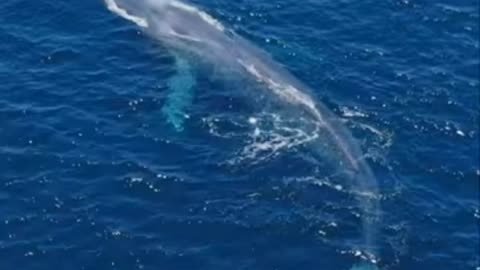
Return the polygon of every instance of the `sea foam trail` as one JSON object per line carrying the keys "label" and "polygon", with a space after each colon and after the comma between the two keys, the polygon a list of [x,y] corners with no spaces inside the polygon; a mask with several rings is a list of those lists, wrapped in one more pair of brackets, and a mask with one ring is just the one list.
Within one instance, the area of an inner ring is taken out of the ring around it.
{"label": "sea foam trail", "polygon": [[375,245],[376,225],[379,218],[379,207],[376,194],[378,193],[377,182],[368,165],[363,158],[362,152],[350,133],[342,124],[337,117],[321,104],[314,101],[309,94],[311,90],[273,60],[269,55],[246,40],[228,29],[212,16],[191,5],[175,0],[105,0],[108,8],[113,12],[139,26],[147,33],[167,46],[179,51],[205,59],[219,66],[224,66],[250,75],[252,79],[268,88],[277,97],[298,110],[304,111],[314,118],[323,135],[320,139],[328,142],[331,148],[335,149],[338,168],[355,189],[357,194],[370,194],[371,196],[358,195],[358,200],[363,210],[363,228],[365,257],[375,253]]}

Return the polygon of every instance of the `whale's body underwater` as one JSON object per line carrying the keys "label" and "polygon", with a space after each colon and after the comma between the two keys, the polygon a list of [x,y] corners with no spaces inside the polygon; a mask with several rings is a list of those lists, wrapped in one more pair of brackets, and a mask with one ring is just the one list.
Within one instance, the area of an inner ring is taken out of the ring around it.
{"label": "whale's body underwater", "polygon": [[284,102],[303,111],[315,119],[319,131],[322,135],[319,139],[327,141],[336,153],[339,166],[354,187],[365,215],[370,218],[364,217],[364,246],[365,254],[374,253],[375,245],[375,225],[373,220],[378,219],[378,207],[375,196],[365,196],[357,194],[377,194],[377,182],[365,160],[359,147],[348,130],[344,127],[340,120],[323,105],[313,100],[308,94],[311,90],[273,60],[268,54],[225,27],[219,22],[206,13],[189,4],[174,0],[105,0],[108,9],[122,17],[136,24],[146,32],[166,46],[178,51],[195,55],[220,66],[225,66],[248,75],[255,81],[271,91],[278,98]]}

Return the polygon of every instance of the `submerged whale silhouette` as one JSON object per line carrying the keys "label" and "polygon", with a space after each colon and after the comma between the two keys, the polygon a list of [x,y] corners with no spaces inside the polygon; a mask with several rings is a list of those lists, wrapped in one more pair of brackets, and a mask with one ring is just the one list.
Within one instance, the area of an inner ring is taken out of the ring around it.
{"label": "submerged whale silhouette", "polygon": [[[208,14],[189,4],[175,0],[105,0],[109,10],[141,27],[144,31],[170,48],[200,57],[219,65],[223,65],[242,71],[267,88],[276,96],[288,104],[296,107],[311,115],[317,122],[325,137],[337,151],[339,165],[352,182],[359,194],[371,194],[376,195],[378,191],[376,180],[364,158],[359,147],[348,130],[344,127],[337,117],[323,105],[313,100],[308,94],[311,90],[278,64],[265,52],[230,30]],[[378,218],[378,204],[376,198],[357,196],[364,211],[364,224],[365,255],[368,256],[374,253],[376,228],[374,220]]]}

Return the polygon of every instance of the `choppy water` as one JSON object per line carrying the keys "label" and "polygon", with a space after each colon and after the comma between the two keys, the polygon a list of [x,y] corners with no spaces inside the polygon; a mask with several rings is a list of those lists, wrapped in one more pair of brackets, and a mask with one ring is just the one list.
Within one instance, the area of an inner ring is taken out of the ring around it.
{"label": "choppy water", "polygon": [[[242,96],[223,80],[226,73],[219,67],[204,69],[194,63],[179,62],[174,53],[141,32],[136,27],[109,12],[102,1],[35,1],[11,0],[0,3],[0,224],[0,267],[7,269],[237,269],[349,269],[363,261],[359,246],[362,212],[355,197],[356,189],[325,178],[321,161],[310,154],[312,129],[251,105],[255,99]],[[280,63],[314,90],[313,97],[337,114],[356,136],[379,183],[379,194],[374,194],[380,205],[381,217],[377,230],[377,262],[379,269],[474,269],[479,266],[479,135],[479,22],[478,0],[400,1],[299,1],[285,0],[255,1],[197,0],[196,4],[239,34],[270,53]],[[179,108],[188,114],[187,119],[165,113],[172,99],[185,101]],[[171,92],[175,88],[192,90],[181,94]],[[183,65],[181,80],[173,80]]]}

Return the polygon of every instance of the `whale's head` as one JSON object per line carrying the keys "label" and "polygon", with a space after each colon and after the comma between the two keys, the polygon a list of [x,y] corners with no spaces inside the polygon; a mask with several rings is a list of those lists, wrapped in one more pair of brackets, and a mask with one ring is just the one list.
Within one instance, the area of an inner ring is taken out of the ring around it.
{"label": "whale's head", "polygon": [[139,26],[146,29],[152,27],[152,19],[154,18],[158,19],[159,18],[165,17],[165,13],[168,6],[171,1],[169,0],[105,0],[108,9],[113,12],[127,20],[133,22]]}
{"label": "whale's head", "polygon": [[109,10],[126,19],[136,24],[146,32],[151,34],[157,38],[172,42],[173,41],[196,43],[214,42],[217,35],[224,31],[224,27],[217,21],[209,15],[193,6],[176,0],[104,0]]}

